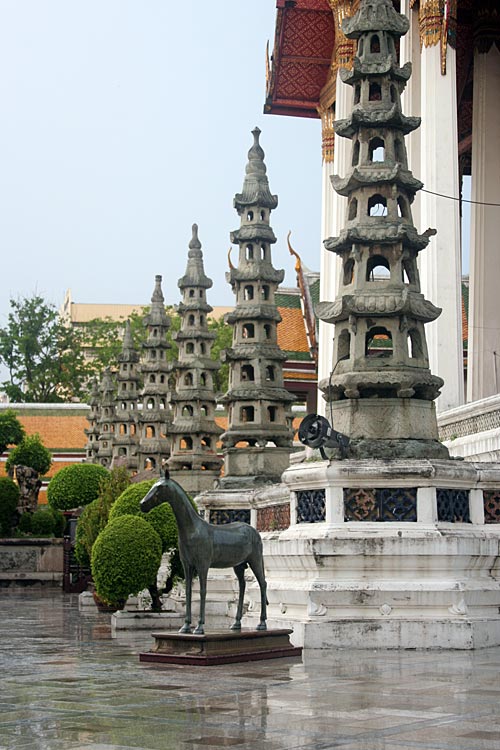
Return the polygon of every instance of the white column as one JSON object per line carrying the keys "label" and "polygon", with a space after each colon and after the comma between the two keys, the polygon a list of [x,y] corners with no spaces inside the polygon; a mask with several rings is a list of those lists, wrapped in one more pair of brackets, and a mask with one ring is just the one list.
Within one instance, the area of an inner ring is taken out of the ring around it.
{"label": "white column", "polygon": [[[431,371],[444,379],[445,383],[437,403],[438,412],[463,404],[464,393],[461,311],[461,261],[459,201],[421,192],[421,232],[429,227],[437,229],[437,236],[432,237],[429,246],[420,253],[420,272],[422,293],[443,310],[437,321],[426,325],[426,331]],[[453,197],[459,197],[459,190],[456,81],[456,52],[448,45],[447,53],[447,74],[441,75],[440,45],[421,48],[421,156],[422,168],[420,178],[427,190]]]}
{"label": "white column", "polygon": [[[403,112],[409,116],[419,116],[421,111],[421,93],[420,70],[421,64],[418,7],[410,8],[410,0],[401,0],[401,12],[409,18],[410,26],[408,33],[400,39],[400,64],[404,65],[407,61],[412,63],[412,74],[402,94],[401,101]],[[421,149],[420,145],[421,131],[417,130],[408,135],[405,141],[407,152],[409,168],[416,178],[420,179],[421,173]],[[420,229],[420,194],[418,192],[412,205],[412,215],[415,226]]]}
{"label": "white column", "polygon": [[[470,295],[469,304],[468,384],[467,395],[470,402],[500,393],[500,207],[473,205],[471,213]],[[474,63],[473,98],[472,183],[472,200],[484,203],[500,203],[500,109],[498,99],[500,92],[500,52],[493,44],[488,53],[475,52]]]}
{"label": "white column", "polygon": [[[334,163],[323,163],[322,188],[322,223],[321,232],[322,240],[338,235],[345,224],[347,199],[337,194],[331,185],[330,177],[333,173],[344,177],[350,166],[351,140],[339,137],[335,137]],[[335,254],[325,250],[322,244],[321,250],[320,273],[320,301],[332,301],[337,297],[340,260]],[[332,361],[334,326],[320,321],[319,326],[319,343],[318,382],[328,378],[334,365]],[[352,108],[352,88],[343,83],[337,72],[335,119],[342,119],[348,116]],[[318,397],[318,412],[325,415],[326,404],[320,391]]]}

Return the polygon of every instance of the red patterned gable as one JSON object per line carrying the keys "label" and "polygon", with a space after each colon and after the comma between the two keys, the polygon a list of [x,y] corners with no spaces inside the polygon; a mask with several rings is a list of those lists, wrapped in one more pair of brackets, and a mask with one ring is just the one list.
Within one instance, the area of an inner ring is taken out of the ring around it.
{"label": "red patterned gable", "polygon": [[318,117],[317,108],[320,93],[327,79],[334,43],[334,28],[332,12],[329,7],[327,0],[298,0],[293,3],[282,0],[278,0],[275,41],[271,69],[269,73],[265,109],[266,113],[313,117]]}

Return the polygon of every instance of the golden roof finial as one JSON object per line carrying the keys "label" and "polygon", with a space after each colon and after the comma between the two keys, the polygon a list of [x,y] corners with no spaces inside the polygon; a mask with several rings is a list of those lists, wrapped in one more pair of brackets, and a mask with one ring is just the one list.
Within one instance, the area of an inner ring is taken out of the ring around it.
{"label": "golden roof finial", "polygon": [[287,237],[287,242],[290,254],[296,257],[295,269],[296,273],[301,271],[301,259],[297,252],[293,249],[290,242],[291,230],[289,230]]}

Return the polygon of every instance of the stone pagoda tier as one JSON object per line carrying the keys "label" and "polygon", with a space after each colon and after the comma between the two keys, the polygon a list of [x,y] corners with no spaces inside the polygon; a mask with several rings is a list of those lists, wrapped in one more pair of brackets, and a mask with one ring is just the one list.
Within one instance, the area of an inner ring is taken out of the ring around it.
{"label": "stone pagoda tier", "polygon": [[283,470],[288,466],[293,437],[290,406],[294,399],[283,385],[283,366],[286,356],[277,344],[277,326],[281,319],[275,300],[275,293],[284,276],[284,271],[275,269],[272,264],[271,247],[276,241],[270,222],[270,212],[277,206],[278,198],[270,192],[264,159],[264,152],[259,143],[260,129],[253,129],[254,144],[249,151],[243,190],[235,196],[234,205],[241,219],[241,228],[231,233],[231,241],[239,245],[238,267],[231,265],[226,277],[236,295],[236,307],[225,319],[233,328],[233,346],[222,355],[230,365],[229,389],[222,400],[228,407],[228,430],[221,436],[225,454],[225,484],[229,484],[233,477],[244,477],[249,481],[263,482],[278,480]]}
{"label": "stone pagoda tier", "polygon": [[100,387],[97,378],[93,378],[89,398],[89,402],[90,410],[87,419],[89,426],[83,430],[87,437],[87,442],[85,448],[86,454],[85,463],[98,463],[97,455],[99,447],[98,439],[99,435],[100,401]]}
{"label": "stone pagoda tier", "polygon": [[172,474],[189,493],[196,493],[212,488],[220,473],[222,459],[217,454],[217,441],[222,430],[215,422],[216,401],[214,392],[213,373],[221,365],[210,358],[211,348],[216,335],[208,329],[208,316],[213,308],[207,303],[206,292],[212,285],[212,280],[205,275],[201,245],[198,236],[198,226],[193,224],[185,275],[177,282],[182,294],[182,301],[177,310],[181,318],[181,328],[174,336],[179,348],[178,360],[174,364],[176,376],[176,388],[170,399],[173,404],[173,422],[170,428],[172,438],[171,455],[167,465]]}
{"label": "stone pagoda tier", "polygon": [[171,373],[171,367],[167,359],[167,351],[172,347],[166,338],[170,325],[170,319],[166,313],[161,285],[162,277],[157,274],[149,312],[144,319],[144,324],[147,330],[147,338],[143,345],[141,368],[143,387],[141,393],[142,409],[139,413],[138,420],[139,443],[138,452],[138,471],[151,469],[158,473],[161,469],[162,465],[170,456],[170,440],[168,436],[171,422],[169,398],[170,394],[169,378]]}
{"label": "stone pagoda tier", "polygon": [[138,447],[137,420],[137,406],[140,383],[139,364],[139,355],[134,346],[131,331],[130,321],[126,320],[122,351],[118,357],[118,371],[116,375],[117,388],[115,398],[115,430],[112,453],[114,466],[122,465],[134,472],[138,467],[137,451]]}
{"label": "stone pagoda tier", "polygon": [[115,400],[116,386],[114,374],[109,367],[105,369],[100,386],[100,415],[98,421],[98,441],[97,462],[105,467],[110,468],[112,459],[112,451],[114,438],[115,422]]}
{"label": "stone pagoda tier", "polygon": [[342,25],[346,36],[358,42],[353,68],[341,72],[342,80],[354,88],[353,110],[349,118],[335,122],[335,133],[352,140],[352,165],[346,177],[331,177],[336,192],[348,198],[346,224],[339,236],[325,240],[325,247],[339,256],[342,262],[338,295],[334,302],[320,302],[315,309],[322,320],[335,325],[333,368],[330,377],[319,384],[329,405],[327,412],[336,429],[351,437],[351,457],[393,457],[397,456],[448,457],[448,451],[439,443],[434,402],[444,381],[430,372],[424,325],[438,317],[442,311],[422,296],[417,265],[418,253],[426,247],[434,229],[418,235],[412,220],[411,205],[422,184],[409,171],[404,136],[419,127],[420,119],[402,114],[400,96],[411,74],[410,62],[400,68],[396,51],[399,39],[408,29],[408,19],[396,12],[390,0],[379,0],[372,3],[363,3],[357,14]]}

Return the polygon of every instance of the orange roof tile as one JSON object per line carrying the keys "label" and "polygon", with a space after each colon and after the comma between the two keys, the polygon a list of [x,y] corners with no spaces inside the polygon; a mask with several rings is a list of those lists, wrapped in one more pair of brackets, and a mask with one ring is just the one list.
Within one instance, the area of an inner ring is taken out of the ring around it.
{"label": "orange roof tile", "polygon": [[301,352],[309,352],[309,348],[307,340],[304,322],[301,309],[280,307],[278,308],[282,318],[282,322],[277,327],[278,344],[282,350],[286,351]]}

